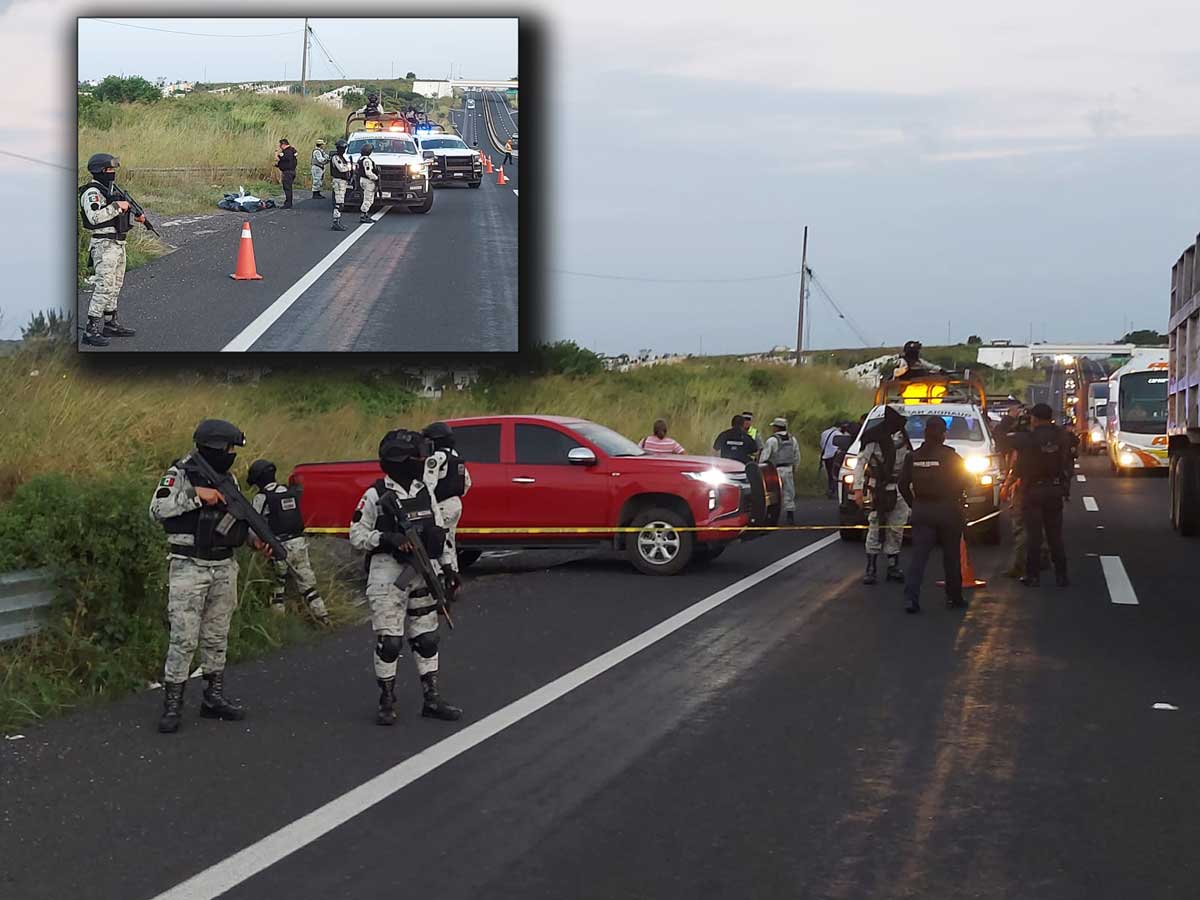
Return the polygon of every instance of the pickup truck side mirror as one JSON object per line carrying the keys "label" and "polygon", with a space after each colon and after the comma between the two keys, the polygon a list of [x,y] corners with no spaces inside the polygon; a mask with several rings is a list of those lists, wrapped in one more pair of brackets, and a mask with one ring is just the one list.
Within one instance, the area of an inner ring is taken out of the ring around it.
{"label": "pickup truck side mirror", "polygon": [[423,150],[422,155],[423,159],[428,160],[432,160],[435,156],[434,151],[430,150]]}
{"label": "pickup truck side mirror", "polygon": [[568,453],[568,462],[573,465],[589,466],[597,464],[597,458],[595,454],[591,449],[584,447],[574,447]]}
{"label": "pickup truck side mirror", "polygon": [[841,450],[846,450],[854,443],[854,436],[847,434],[840,434],[832,437],[832,442],[834,446]]}

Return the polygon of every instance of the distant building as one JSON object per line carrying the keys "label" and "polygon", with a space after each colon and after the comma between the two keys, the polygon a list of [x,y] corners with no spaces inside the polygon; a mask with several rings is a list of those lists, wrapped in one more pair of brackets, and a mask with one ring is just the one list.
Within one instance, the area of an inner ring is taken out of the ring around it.
{"label": "distant building", "polygon": [[194,82],[186,81],[179,81],[160,85],[161,94],[165,97],[181,96],[194,90]]}
{"label": "distant building", "polygon": [[339,108],[344,107],[344,99],[347,93],[363,91],[362,87],[355,85],[346,85],[331,90],[320,95],[316,99],[320,102]]}
{"label": "distant building", "polygon": [[291,87],[287,84],[271,86],[267,85],[261,86],[255,89],[255,92],[259,94],[285,94],[290,93]]}

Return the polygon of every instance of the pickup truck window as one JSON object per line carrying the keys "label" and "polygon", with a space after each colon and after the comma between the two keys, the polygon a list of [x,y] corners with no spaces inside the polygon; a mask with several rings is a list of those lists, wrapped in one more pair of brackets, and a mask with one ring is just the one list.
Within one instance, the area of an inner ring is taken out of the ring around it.
{"label": "pickup truck window", "polygon": [[532,465],[570,465],[568,458],[569,451],[581,445],[567,435],[554,429],[535,425],[517,424],[515,434],[515,452],[517,464]]}
{"label": "pickup truck window", "polygon": [[454,427],[455,445],[461,457],[469,463],[500,463],[500,424],[489,424],[487,425],[475,425]]}

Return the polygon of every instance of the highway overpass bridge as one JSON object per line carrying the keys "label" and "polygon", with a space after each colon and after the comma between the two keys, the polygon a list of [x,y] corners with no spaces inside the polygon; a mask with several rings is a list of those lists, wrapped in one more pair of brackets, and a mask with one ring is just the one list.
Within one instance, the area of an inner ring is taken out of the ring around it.
{"label": "highway overpass bridge", "polygon": [[1029,345],[992,344],[979,347],[978,362],[996,368],[1027,368],[1033,366],[1037,361],[1048,358],[1079,358],[1106,359],[1112,357],[1131,356],[1137,345],[1131,344],[1095,344],[1042,343]]}

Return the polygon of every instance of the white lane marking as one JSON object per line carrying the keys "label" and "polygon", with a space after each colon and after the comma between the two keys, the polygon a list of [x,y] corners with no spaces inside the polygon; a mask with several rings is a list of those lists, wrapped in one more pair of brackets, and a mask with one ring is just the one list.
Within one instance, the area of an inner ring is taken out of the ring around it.
{"label": "white lane marking", "polygon": [[1084,496],[1082,499],[1085,510],[1092,512],[1097,512],[1099,508],[1097,502],[1094,497],[1088,496]]}
{"label": "white lane marking", "polygon": [[161,894],[152,900],[212,900],[381,802],[418,779],[539,710],[760,583],[804,559],[840,541],[838,534],[832,534],[771,564],[675,614],[646,631],[409,758],[311,812]]}
{"label": "white lane marking", "polygon": [[1081,468],[1081,464],[1079,462],[1075,462],[1074,464],[1074,468],[1076,469],[1080,469]]}
{"label": "white lane marking", "polygon": [[1161,702],[1153,703],[1153,709],[1158,710],[1178,711],[1179,707],[1176,706],[1169,703]]}
{"label": "white lane marking", "polygon": [[1139,602],[1120,556],[1101,556],[1100,560],[1112,603],[1124,605],[1138,605]]}
{"label": "white lane marking", "polygon": [[1078,482],[1083,483],[1087,481],[1086,475],[1081,474],[1076,474],[1076,478]]}
{"label": "white lane marking", "polygon": [[518,189],[513,189],[513,191],[514,195],[518,195]]}
{"label": "white lane marking", "polygon": [[[306,290],[310,287],[358,240],[369,230],[370,226],[363,224],[335,246],[331,251],[256,318],[240,333],[222,348],[221,352],[245,352],[292,306]],[[391,207],[385,205],[380,211],[371,217],[377,223]]]}

